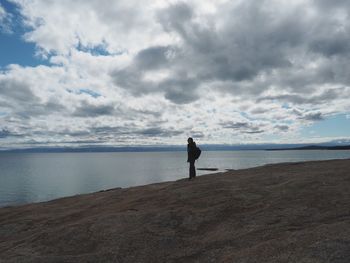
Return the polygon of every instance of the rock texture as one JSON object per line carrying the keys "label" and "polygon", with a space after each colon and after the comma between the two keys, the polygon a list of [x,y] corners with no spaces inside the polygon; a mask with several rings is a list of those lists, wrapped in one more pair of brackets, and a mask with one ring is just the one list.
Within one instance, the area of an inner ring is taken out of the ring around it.
{"label": "rock texture", "polygon": [[116,189],[90,194],[71,197],[40,203],[0,209],[0,262],[196,262],[333,262],[350,262],[350,159],[329,161],[280,164],[202,176],[193,181],[182,180],[124,189]]}

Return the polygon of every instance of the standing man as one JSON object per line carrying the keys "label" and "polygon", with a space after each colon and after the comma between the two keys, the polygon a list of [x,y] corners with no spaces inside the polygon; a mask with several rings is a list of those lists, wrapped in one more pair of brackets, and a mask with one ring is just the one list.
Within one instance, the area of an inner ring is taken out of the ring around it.
{"label": "standing man", "polygon": [[196,154],[196,148],[197,150],[196,143],[192,140],[194,139],[190,137],[187,141],[188,141],[187,149],[188,155],[187,163],[188,161],[190,165],[189,168],[189,180],[194,179],[196,176],[195,166]]}

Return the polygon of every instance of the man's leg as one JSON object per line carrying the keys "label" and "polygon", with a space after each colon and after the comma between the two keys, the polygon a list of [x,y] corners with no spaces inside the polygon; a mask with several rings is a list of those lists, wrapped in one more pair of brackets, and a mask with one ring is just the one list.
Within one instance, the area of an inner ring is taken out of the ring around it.
{"label": "man's leg", "polygon": [[193,162],[193,178],[197,177],[196,176],[196,173],[195,162]]}
{"label": "man's leg", "polygon": [[190,166],[189,171],[190,179],[195,177],[195,169],[194,162],[190,162]]}

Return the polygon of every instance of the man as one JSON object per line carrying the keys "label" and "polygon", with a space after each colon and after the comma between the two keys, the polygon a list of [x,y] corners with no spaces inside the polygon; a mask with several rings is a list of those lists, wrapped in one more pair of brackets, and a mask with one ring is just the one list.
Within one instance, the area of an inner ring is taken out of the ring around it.
{"label": "man", "polygon": [[189,180],[194,179],[196,176],[195,166],[196,154],[196,148],[197,150],[196,143],[192,140],[194,139],[190,137],[187,141],[188,141],[187,149],[188,155],[187,163],[188,161],[190,165],[189,168]]}

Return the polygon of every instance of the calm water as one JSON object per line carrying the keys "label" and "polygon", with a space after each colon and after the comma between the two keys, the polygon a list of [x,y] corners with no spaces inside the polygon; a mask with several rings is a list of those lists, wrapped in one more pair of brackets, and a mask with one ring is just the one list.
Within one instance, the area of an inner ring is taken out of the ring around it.
{"label": "calm water", "polygon": [[[118,187],[125,187],[179,179],[188,177],[188,167],[186,161],[187,156],[186,152],[146,152],[140,153],[128,152],[126,153],[0,153],[0,206],[11,205],[50,200],[55,198],[91,192]],[[350,158],[350,151],[316,151],[214,151],[202,152],[202,156],[196,165],[197,168],[204,167],[215,167],[221,170],[228,169],[241,169],[271,163]],[[197,171],[199,175],[209,172]]]}

